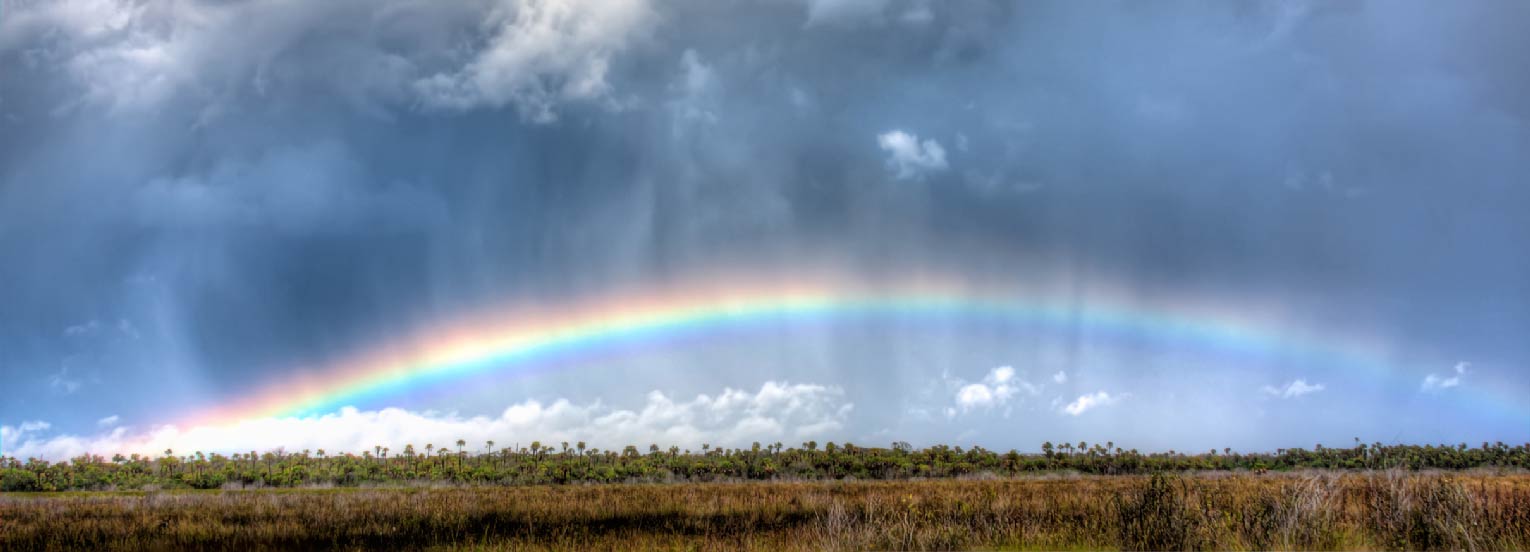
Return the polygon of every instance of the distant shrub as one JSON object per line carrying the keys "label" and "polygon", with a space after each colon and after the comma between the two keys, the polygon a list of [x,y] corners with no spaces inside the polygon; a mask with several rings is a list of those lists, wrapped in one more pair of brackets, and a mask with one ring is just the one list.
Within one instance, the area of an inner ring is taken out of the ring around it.
{"label": "distant shrub", "polygon": [[227,481],[226,477],[221,474],[215,473],[206,473],[202,474],[189,474],[183,477],[183,482],[193,489],[218,489],[224,486]]}
{"label": "distant shrub", "polygon": [[0,492],[28,492],[41,491],[42,487],[38,476],[30,471],[19,469],[5,469],[0,471]]}
{"label": "distant shrub", "polygon": [[[402,456],[380,446],[361,455],[274,452],[126,458],[83,455],[65,462],[0,457],[0,469],[28,471],[40,491],[89,490],[111,487],[134,488],[152,484],[167,488],[217,488],[229,481],[245,486],[298,487],[321,484],[349,487],[437,482],[464,485],[502,484],[507,485],[569,484],[671,481],[808,480],[878,479],[897,480],[1003,477],[1036,474],[1069,477],[1080,475],[1187,474],[1278,474],[1307,468],[1365,470],[1489,469],[1507,471],[1530,468],[1530,444],[1483,443],[1480,447],[1358,444],[1353,448],[1279,449],[1274,453],[1240,453],[1227,449],[1192,455],[1174,451],[1144,453],[1107,444],[1043,444],[1041,455],[939,445],[915,449],[900,441],[887,448],[845,445],[819,448],[812,441],[794,449],[779,443],[768,446],[681,453],[677,446],[640,455],[635,445],[621,451],[556,452],[545,447],[490,450],[483,454],[417,454],[409,444]],[[1278,519],[1259,518],[1235,521],[1251,546],[1278,536],[1270,546],[1314,542],[1304,536],[1262,527],[1292,516],[1284,502],[1262,506]],[[17,480],[14,486],[32,488],[30,482]],[[1206,519],[1201,528],[1223,524]],[[1199,502],[1189,507],[1204,514]]]}

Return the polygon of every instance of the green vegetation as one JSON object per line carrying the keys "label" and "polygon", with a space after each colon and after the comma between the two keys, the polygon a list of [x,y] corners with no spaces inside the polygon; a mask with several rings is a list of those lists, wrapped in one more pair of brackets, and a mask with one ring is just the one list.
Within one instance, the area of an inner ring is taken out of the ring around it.
{"label": "green vegetation", "polygon": [[324,450],[223,455],[198,452],[182,457],[167,449],[161,457],[85,455],[63,463],[0,458],[0,491],[47,492],[77,490],[279,487],[326,485],[351,486],[437,482],[460,484],[517,485],[696,481],[950,478],[978,474],[1005,476],[1053,472],[1112,475],[1197,471],[1282,471],[1296,469],[1405,469],[1530,468],[1530,445],[1483,444],[1479,447],[1360,444],[1347,448],[1282,449],[1272,453],[1239,453],[1228,449],[1191,454],[1174,451],[1146,454],[1114,447],[1114,443],[1042,444],[1042,454],[1000,453],[979,448],[937,446],[916,450],[901,441],[888,448],[869,448],[846,444],[806,442],[799,448],[786,448],[780,443],[727,450],[704,445],[700,452],[650,445],[645,453],[632,445],[617,451],[587,447],[583,442],[550,447],[535,441],[526,447],[496,449],[491,441],[474,453],[459,439],[454,449],[426,443],[423,454],[410,444],[399,453],[382,446],[358,454],[329,454]]}
{"label": "green vegetation", "polygon": [[519,487],[459,486],[377,489],[182,491],[0,495],[0,549],[178,549],[280,550],[293,549],[575,549],[798,550],[1093,549],[1218,550],[1307,549],[1530,550],[1530,476],[1440,472],[1326,470],[1268,474],[1203,472],[1191,475],[1113,476],[1048,475],[1000,479],[704,483],[665,485],[546,485]]}

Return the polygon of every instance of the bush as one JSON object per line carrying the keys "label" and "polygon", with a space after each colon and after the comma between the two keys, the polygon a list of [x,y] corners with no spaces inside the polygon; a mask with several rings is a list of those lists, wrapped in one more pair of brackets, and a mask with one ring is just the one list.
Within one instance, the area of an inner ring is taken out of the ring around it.
{"label": "bush", "polygon": [[1192,517],[1186,514],[1183,498],[1172,477],[1155,473],[1142,488],[1129,497],[1117,496],[1120,545],[1124,550],[1183,550],[1194,549],[1191,537]]}
{"label": "bush", "polygon": [[207,473],[203,474],[190,474],[182,478],[187,485],[195,489],[220,489],[227,482],[227,478],[221,473]]}
{"label": "bush", "polygon": [[42,490],[41,484],[37,475],[29,471],[18,469],[5,469],[0,476],[0,492],[33,492]]}
{"label": "bush", "polygon": [[1485,547],[1470,538],[1471,528],[1479,523],[1473,516],[1473,499],[1462,485],[1448,477],[1418,480],[1396,471],[1368,476],[1366,489],[1375,527],[1387,548],[1415,550],[1446,550],[1477,549]]}

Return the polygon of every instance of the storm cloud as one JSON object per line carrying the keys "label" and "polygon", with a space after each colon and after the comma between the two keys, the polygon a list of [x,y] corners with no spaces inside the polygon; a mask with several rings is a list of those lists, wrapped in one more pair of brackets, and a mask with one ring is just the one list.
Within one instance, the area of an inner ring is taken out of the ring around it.
{"label": "storm cloud", "polygon": [[[914,270],[970,275],[1069,299],[1083,313],[1102,300],[1226,312],[1373,345],[1393,361],[1387,386],[1282,357],[1227,367],[1147,344],[1100,344],[1084,331],[1018,337],[964,324],[916,331],[878,326],[801,331],[602,361],[595,379],[553,369],[454,398],[398,396],[401,407],[462,409],[466,420],[530,400],[636,404],[632,389],[682,396],[787,380],[842,389],[855,408],[832,433],[840,439],[972,440],[993,447],[1033,448],[1040,440],[1140,436],[1138,446],[1271,447],[1350,438],[1510,439],[1526,420],[1450,403],[1471,388],[1530,393],[1530,259],[1523,247],[1530,230],[1530,74],[1523,65],[1530,5],[1505,2],[1048,2],[883,0],[15,1],[0,5],[0,229],[0,423],[29,431],[95,432],[97,419],[149,427],[496,304],[543,303],[731,267],[790,275],[795,266],[832,264],[871,281]],[[1017,393],[1016,374],[1067,376]]]}

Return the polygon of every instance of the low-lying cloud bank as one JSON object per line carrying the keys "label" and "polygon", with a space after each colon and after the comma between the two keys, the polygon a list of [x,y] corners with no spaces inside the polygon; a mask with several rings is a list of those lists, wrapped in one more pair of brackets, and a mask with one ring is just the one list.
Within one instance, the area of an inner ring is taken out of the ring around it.
{"label": "low-lying cloud bank", "polygon": [[185,427],[163,426],[140,430],[125,426],[91,436],[49,435],[50,423],[35,421],[0,428],[7,457],[61,460],[88,453],[109,456],[115,453],[161,455],[168,449],[179,455],[197,451],[227,453],[252,451],[324,449],[331,454],[368,451],[380,445],[399,452],[407,443],[421,449],[428,444],[451,448],[461,438],[471,450],[480,450],[492,439],[497,447],[524,447],[536,440],[553,447],[562,442],[584,441],[597,448],[617,448],[632,444],[646,451],[649,444],[699,449],[702,444],[741,448],[755,441],[792,443],[840,432],[853,407],[838,387],[768,381],[756,392],[725,388],[718,396],[700,395],[688,401],[677,401],[658,391],[649,392],[640,408],[620,409],[602,403],[576,404],[561,398],[547,404],[533,399],[509,406],[498,416],[463,417],[454,413],[414,412],[393,408],[371,411],[346,408],[337,413],[314,417],[247,420],[227,426]]}

